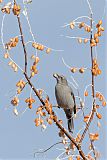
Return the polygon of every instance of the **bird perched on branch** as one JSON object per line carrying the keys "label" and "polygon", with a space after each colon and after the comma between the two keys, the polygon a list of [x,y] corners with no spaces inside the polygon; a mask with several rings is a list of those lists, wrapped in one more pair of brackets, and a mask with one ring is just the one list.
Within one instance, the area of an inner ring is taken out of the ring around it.
{"label": "bird perched on branch", "polygon": [[56,78],[57,82],[57,83],[55,87],[55,94],[58,105],[60,107],[64,109],[66,116],[68,120],[68,128],[69,132],[72,132],[73,133],[74,126],[73,117],[73,113],[76,114],[76,106],[75,99],[73,91],[69,85],[68,84],[67,79],[62,75],[60,75],[56,73],[52,75]]}

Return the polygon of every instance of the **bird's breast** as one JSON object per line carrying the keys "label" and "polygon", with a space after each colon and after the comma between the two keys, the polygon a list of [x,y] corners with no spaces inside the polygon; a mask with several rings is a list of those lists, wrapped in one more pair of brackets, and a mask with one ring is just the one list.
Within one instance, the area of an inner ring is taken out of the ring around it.
{"label": "bird's breast", "polygon": [[71,93],[68,86],[58,85],[56,85],[55,90],[56,99],[59,106],[63,108],[72,108],[74,106],[74,102],[72,97],[71,94]]}

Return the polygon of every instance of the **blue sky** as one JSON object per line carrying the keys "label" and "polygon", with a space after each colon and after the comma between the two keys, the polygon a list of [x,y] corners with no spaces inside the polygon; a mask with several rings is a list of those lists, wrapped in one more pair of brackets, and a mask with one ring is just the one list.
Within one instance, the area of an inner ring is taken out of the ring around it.
{"label": "blue sky", "polygon": [[[80,36],[85,37],[87,36],[82,29],[82,31],[75,29],[71,31],[69,27],[65,28],[62,28],[63,25],[70,22],[79,16],[89,16],[90,14],[88,5],[86,0],[77,0],[73,1],[69,0],[67,1],[63,0],[44,0],[46,1],[38,0],[33,0],[32,4],[27,5],[30,23],[31,24],[33,33],[37,42],[41,43],[57,50],[64,50],[63,52],[53,51],[48,55],[44,52],[37,54],[40,58],[40,62],[38,66],[39,72],[38,76],[35,77],[32,82],[33,82],[36,88],[40,88],[44,89],[49,96],[52,104],[56,104],[56,102],[54,94],[55,80],[52,75],[56,72],[65,75],[69,81],[72,81],[71,76],[72,75],[69,71],[64,65],[62,61],[62,57],[64,58],[65,62],[71,66],[90,66],[90,54],[88,45],[81,45],[77,43],[77,40],[65,38],[66,35],[73,36]],[[32,110],[27,110],[23,116],[15,117],[12,112],[13,108],[10,103],[12,95],[15,95],[16,89],[15,84],[16,86],[17,81],[24,77],[20,70],[16,73],[13,72],[11,68],[8,67],[8,61],[3,58],[4,51],[1,46],[0,65],[0,96],[1,94],[0,101],[0,136],[0,159],[29,159],[33,157],[33,152],[40,148],[44,149],[57,142],[60,141],[57,128],[54,124],[50,127],[49,125],[45,132],[41,132],[41,128],[36,128],[33,122],[36,116],[35,112],[35,108],[40,104],[38,100]],[[97,50],[98,54],[99,64],[102,70],[102,75],[96,78],[96,89],[101,91],[105,96],[106,92],[105,88],[106,82],[105,76],[106,70],[105,39],[106,31],[101,38],[99,46]],[[4,40],[5,44],[10,38],[19,35],[19,31],[16,17],[12,15],[6,15],[4,23]],[[105,130],[106,123],[105,116],[106,108],[102,108],[101,111],[102,115],[104,115],[101,121],[102,127],[99,132],[100,134],[100,140],[95,144],[101,152],[105,160],[105,151],[104,149],[106,145],[105,137],[106,133],[106,128]],[[92,8],[94,15],[95,22],[102,18],[104,12],[105,2],[104,0],[98,2],[97,0],[91,1]],[[90,75],[88,71],[83,75],[78,74],[73,75],[79,85],[81,96],[83,96],[83,91],[86,85],[90,83]],[[23,51],[20,42],[16,48],[17,49],[12,49],[10,53],[13,59],[23,68],[24,64],[24,60]],[[20,95],[20,102],[18,108],[19,112],[23,112],[26,107],[25,98],[29,97],[30,90],[28,85],[22,95]],[[26,42],[32,40],[32,38],[29,32],[28,25],[24,15],[21,13],[21,18],[25,40]],[[53,159],[60,153],[57,149],[52,149],[44,155],[44,157]],[[56,114],[64,121],[66,126],[66,119],[64,114],[62,110],[55,109]],[[30,43],[27,48],[29,58],[35,52]],[[79,118],[75,120],[76,132],[81,126],[80,116]],[[0,14],[0,24],[1,26],[3,14]],[[90,99],[87,99],[87,106],[90,107]],[[91,129],[94,130],[94,125],[92,125]],[[104,17],[103,16],[103,23],[105,26]],[[73,88],[75,94],[77,94],[75,89]],[[43,154],[39,157],[43,159]],[[31,63],[29,59],[29,68]],[[58,146],[58,148],[62,148],[62,146]],[[21,4],[22,5],[21,1],[17,1]],[[90,23],[87,21],[88,25]]]}

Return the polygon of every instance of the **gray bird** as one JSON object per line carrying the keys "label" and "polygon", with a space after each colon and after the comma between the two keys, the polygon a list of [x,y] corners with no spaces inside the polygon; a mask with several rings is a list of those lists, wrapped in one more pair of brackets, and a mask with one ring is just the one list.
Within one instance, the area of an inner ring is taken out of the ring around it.
{"label": "gray bird", "polygon": [[73,134],[74,126],[73,117],[72,117],[74,112],[75,115],[76,113],[76,107],[75,98],[73,92],[73,91],[69,85],[68,84],[67,79],[62,75],[60,75],[56,73],[52,75],[56,78],[57,82],[57,83],[55,87],[55,94],[58,105],[60,107],[64,109],[66,116],[68,120],[68,128],[69,132],[72,132]]}

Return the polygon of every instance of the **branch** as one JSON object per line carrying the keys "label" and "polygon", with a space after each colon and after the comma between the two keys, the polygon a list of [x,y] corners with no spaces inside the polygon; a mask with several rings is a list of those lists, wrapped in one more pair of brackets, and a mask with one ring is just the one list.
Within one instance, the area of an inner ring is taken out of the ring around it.
{"label": "branch", "polygon": [[35,156],[35,154],[40,153],[44,153],[48,151],[56,145],[61,144],[63,142],[58,142],[52,145],[46,149],[42,151],[36,151],[34,154],[34,158]]}
{"label": "branch", "polygon": [[[25,71],[27,74],[27,54],[25,46],[23,33],[22,30],[21,23],[19,15],[17,15],[17,18],[20,32],[22,45],[23,47],[25,58]],[[16,0],[14,0],[14,4],[16,4]]]}
{"label": "branch", "polygon": [[[88,130],[91,123],[93,119],[95,110],[95,95],[94,82],[94,76],[92,72],[92,90],[93,102],[93,106],[91,115],[89,120],[87,124],[86,123],[86,127],[81,137],[80,142],[81,144],[83,140],[87,131]],[[92,45],[91,47],[91,57],[92,69],[93,67],[93,54]],[[91,15],[91,32],[90,41],[91,43],[92,35],[92,13]]]}

